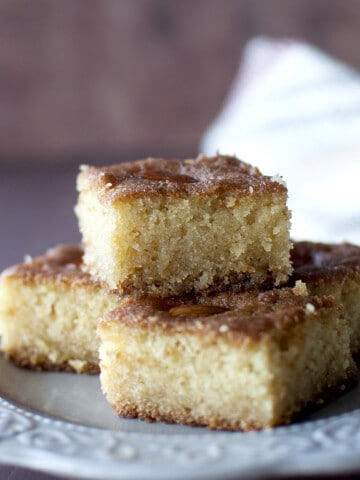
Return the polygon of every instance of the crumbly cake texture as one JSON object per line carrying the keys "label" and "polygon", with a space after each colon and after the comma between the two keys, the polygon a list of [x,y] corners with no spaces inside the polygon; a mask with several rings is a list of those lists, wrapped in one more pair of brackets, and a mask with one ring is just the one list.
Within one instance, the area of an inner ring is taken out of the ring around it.
{"label": "crumbly cake texture", "polygon": [[294,266],[294,271],[290,283],[293,283],[298,280],[305,282],[310,293],[314,295],[332,295],[338,303],[342,304],[344,308],[344,316],[349,322],[351,329],[351,348],[354,355],[360,355],[360,247],[349,243],[336,244],[316,243],[305,241],[303,242],[295,242],[291,255]]}
{"label": "crumbly cake texture", "polygon": [[181,295],[191,291],[220,290],[230,286],[240,288],[262,285],[280,285],[286,281],[290,272],[289,212],[286,205],[287,189],[279,179],[262,176],[259,170],[233,157],[219,155],[211,158],[200,155],[197,159],[175,160],[152,158],[100,168],[83,167],[78,177],[77,186],[79,194],[76,210],[85,248],[84,262],[92,274],[102,279],[112,288],[118,288],[123,294],[143,294],[157,296]]}
{"label": "crumbly cake texture", "polygon": [[99,372],[98,345],[96,329],[99,319],[110,309],[115,307],[117,302],[117,293],[108,290],[100,283],[81,270],[83,250],[78,246],[62,246],[51,249],[44,255],[7,269],[0,275],[0,314],[1,348],[5,355],[22,367],[40,370],[55,370],[94,373]]}
{"label": "crumbly cake texture", "polygon": [[356,368],[351,356],[349,345],[349,325],[342,317],[340,306],[335,305],[331,298],[309,297],[297,286],[294,290],[285,288],[259,293],[216,295],[202,298],[202,303],[188,304],[188,299],[127,299],[99,323],[100,345],[101,384],[106,397],[116,413],[124,417],[207,426],[212,429],[246,430],[268,428],[287,423],[307,407],[325,401],[331,393],[343,391],[356,378]]}

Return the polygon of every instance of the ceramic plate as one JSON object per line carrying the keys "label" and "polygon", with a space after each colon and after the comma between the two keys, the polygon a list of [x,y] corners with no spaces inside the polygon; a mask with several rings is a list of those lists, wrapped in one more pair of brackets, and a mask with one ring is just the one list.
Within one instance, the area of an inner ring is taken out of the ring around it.
{"label": "ceramic plate", "polygon": [[313,473],[340,473],[360,468],[360,387],[353,389],[331,405],[322,408],[299,423],[268,431],[241,433],[211,432],[206,429],[120,419],[115,416],[101,393],[98,376],[32,372],[19,369],[0,357],[0,462],[39,469],[45,472],[82,478],[123,479],[156,479],[245,478]]}

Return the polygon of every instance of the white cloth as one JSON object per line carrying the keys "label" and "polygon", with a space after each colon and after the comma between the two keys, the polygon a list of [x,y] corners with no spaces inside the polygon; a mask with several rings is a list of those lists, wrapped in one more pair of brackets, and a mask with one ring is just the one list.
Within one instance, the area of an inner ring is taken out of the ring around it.
{"label": "white cloth", "polygon": [[329,242],[348,241],[360,244],[360,74],[354,70],[307,44],[291,40],[276,40],[261,37],[253,39],[246,47],[240,68],[222,111],[205,133],[199,149],[206,154],[222,153],[235,154],[245,161],[257,166],[266,175],[281,175],[287,184],[289,195],[289,207],[292,211],[292,237],[297,240],[304,239]]}

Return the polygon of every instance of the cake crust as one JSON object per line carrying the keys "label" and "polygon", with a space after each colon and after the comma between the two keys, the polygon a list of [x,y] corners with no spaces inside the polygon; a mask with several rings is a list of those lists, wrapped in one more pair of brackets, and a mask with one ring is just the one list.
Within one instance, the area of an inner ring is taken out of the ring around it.
{"label": "cake crust", "polygon": [[90,374],[100,374],[100,369],[98,361],[76,360],[72,361],[54,362],[50,361],[48,357],[44,355],[37,355],[35,360],[33,359],[31,349],[25,352],[23,348],[20,350],[13,350],[6,353],[6,357],[19,367],[27,370],[47,372],[45,371]]}
{"label": "cake crust", "polygon": [[289,220],[290,214],[287,208],[287,188],[279,179],[264,176],[255,168],[233,157],[218,155],[212,158],[201,155],[197,159],[177,160],[153,158],[104,167],[84,167],[78,177],[77,186],[79,194],[76,210],[85,248],[84,263],[92,274],[102,279],[112,288],[118,288],[123,294],[160,296],[164,297],[208,290],[217,291],[235,287],[239,290],[261,286],[273,287],[285,283],[291,271],[290,258]]}
{"label": "cake crust", "polygon": [[96,327],[101,315],[109,309],[114,308],[117,302],[117,292],[108,290],[106,286],[82,270],[83,247],[79,245],[59,245],[48,250],[45,254],[33,259],[29,258],[23,263],[7,268],[0,276],[0,312],[1,350],[5,356],[13,361],[20,367],[29,369],[89,373],[99,373],[98,348],[98,341],[96,337]]}
{"label": "cake crust", "polygon": [[128,298],[99,324],[101,373],[100,377],[103,391],[116,413],[124,417],[206,426],[212,429],[245,430],[268,428],[288,423],[318,402],[323,403],[352,385],[357,379],[357,371],[349,349],[349,325],[342,317],[342,308],[331,298],[310,297],[299,285],[293,289],[286,288],[265,292],[230,293],[192,298],[160,299]]}
{"label": "cake crust", "polygon": [[336,301],[344,307],[344,316],[348,320],[351,330],[351,348],[354,355],[358,356],[360,353],[360,247],[349,243],[333,244],[306,242],[295,242],[291,254],[294,267],[294,271],[288,284],[292,285],[299,280],[305,282],[310,293],[314,295],[332,295]]}

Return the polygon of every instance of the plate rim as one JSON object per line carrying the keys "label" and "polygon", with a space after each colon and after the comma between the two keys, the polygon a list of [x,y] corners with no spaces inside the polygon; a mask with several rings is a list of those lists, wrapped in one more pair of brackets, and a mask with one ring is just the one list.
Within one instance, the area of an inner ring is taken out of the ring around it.
{"label": "plate rim", "polygon": [[344,473],[360,468],[360,408],[326,418],[310,420],[265,431],[243,432],[193,432],[189,434],[157,432],[133,432],[105,429],[73,423],[28,410],[5,398],[0,393],[0,463],[34,469],[47,473],[63,475],[81,479],[101,478],[105,480],[124,479],[151,480],[168,478],[170,470],[172,478],[221,478],[263,478],[269,474],[276,475]]}

